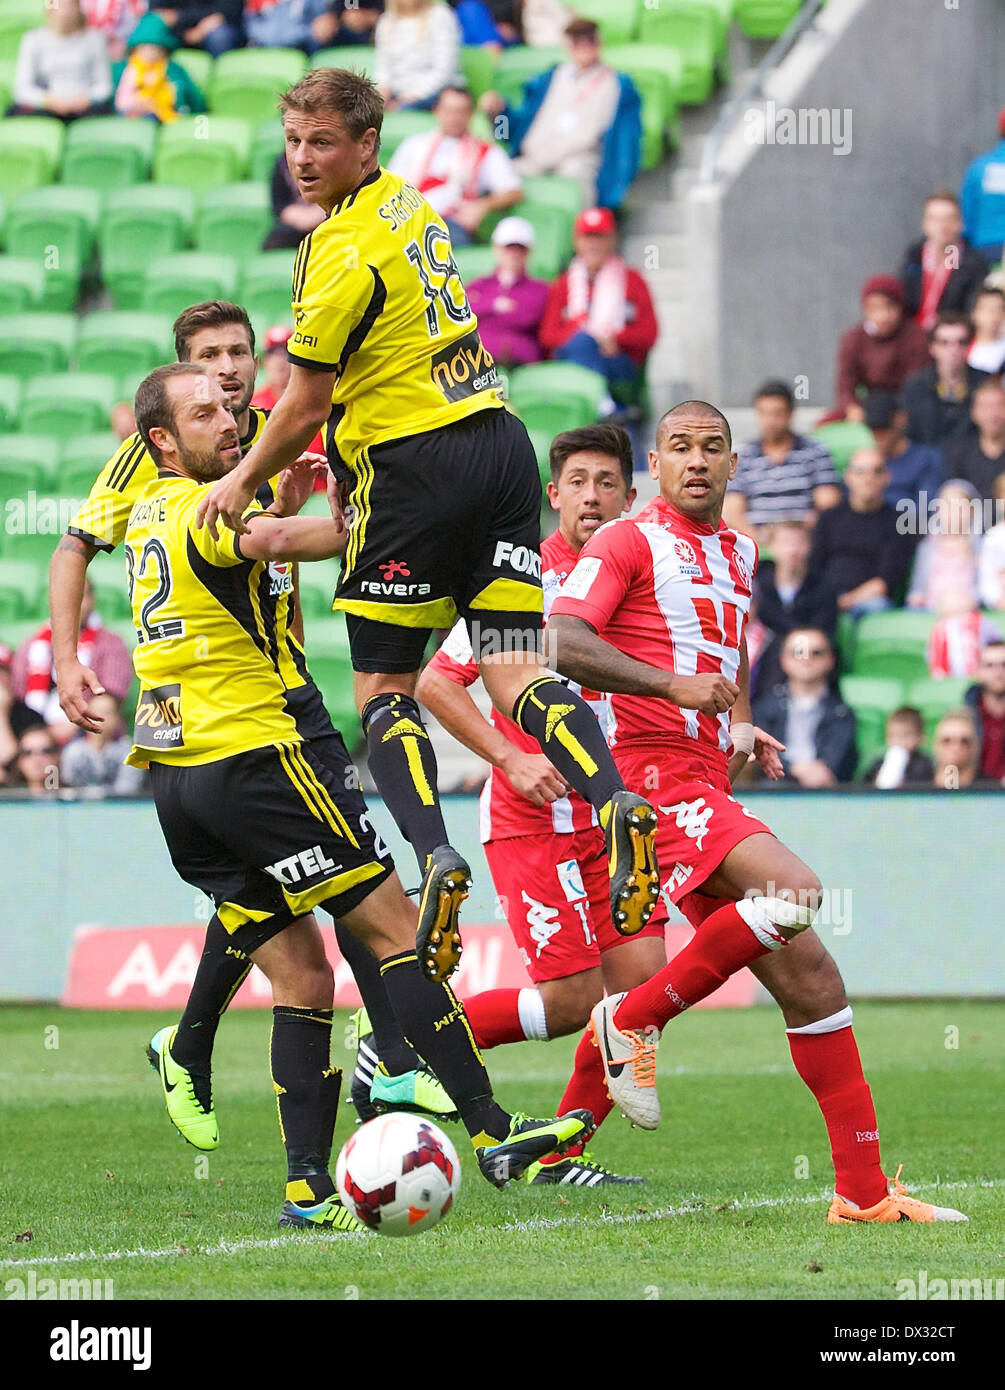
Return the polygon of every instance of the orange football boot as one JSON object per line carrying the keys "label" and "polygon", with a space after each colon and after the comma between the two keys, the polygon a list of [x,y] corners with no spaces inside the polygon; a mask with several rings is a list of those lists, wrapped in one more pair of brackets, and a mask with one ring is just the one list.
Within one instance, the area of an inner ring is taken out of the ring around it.
{"label": "orange football boot", "polygon": [[950,1208],[939,1207],[909,1196],[899,1177],[904,1165],[900,1165],[890,1187],[888,1195],[869,1208],[858,1208],[837,1194],[830,1206],[827,1219],[830,1224],[841,1224],[855,1222],[890,1222],[903,1221],[926,1222],[965,1222],[969,1219],[960,1212]]}

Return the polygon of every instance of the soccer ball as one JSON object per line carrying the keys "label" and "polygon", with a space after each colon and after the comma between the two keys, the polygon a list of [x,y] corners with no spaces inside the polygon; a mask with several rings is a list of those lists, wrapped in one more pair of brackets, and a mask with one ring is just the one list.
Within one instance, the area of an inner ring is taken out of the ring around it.
{"label": "soccer ball", "polygon": [[458,1156],[449,1138],[430,1121],[408,1113],[390,1112],[372,1120],[360,1127],[343,1146],[336,1164],[336,1184],[345,1206],[368,1227],[387,1236],[410,1236],[432,1227],[447,1213],[460,1188],[461,1172]]}

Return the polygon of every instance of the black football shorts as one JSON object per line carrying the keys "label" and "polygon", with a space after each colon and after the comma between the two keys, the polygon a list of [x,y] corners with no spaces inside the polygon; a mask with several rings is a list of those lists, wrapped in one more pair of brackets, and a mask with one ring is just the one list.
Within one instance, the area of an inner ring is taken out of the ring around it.
{"label": "black football shorts", "polygon": [[463,420],[441,428],[364,449],[352,473],[350,533],[333,607],[345,611],[354,668],[358,671],[396,673],[418,670],[431,629],[451,628],[459,614],[468,625],[476,658],[493,650],[535,650],[542,625],[541,563],[539,554],[541,489],[535,454],[524,425],[504,408],[487,408]]}
{"label": "black football shorts", "polygon": [[311,743],[284,742],[193,767],[151,762],[151,785],[157,813],[173,863],[180,876],[214,899],[219,918],[239,949],[248,954],[319,904],[337,918],[360,904],[393,870],[391,855],[372,827],[350,758],[340,737],[334,733]]}

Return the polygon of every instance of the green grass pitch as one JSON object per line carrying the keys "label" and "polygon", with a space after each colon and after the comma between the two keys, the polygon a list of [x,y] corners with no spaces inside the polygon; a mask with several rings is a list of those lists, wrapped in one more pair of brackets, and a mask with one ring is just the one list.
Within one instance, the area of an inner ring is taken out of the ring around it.
{"label": "green grass pitch", "polygon": [[[114,1280],[114,1298],[419,1298],[434,1287],[457,1298],[705,1299],[895,1299],[897,1279],[1000,1276],[1005,1236],[1005,1132],[1000,1121],[1005,1051],[1005,1008],[994,1003],[950,1000],[861,1004],[856,1009],[856,1032],[878,1108],[886,1168],[905,1162],[904,1180],[920,1194],[969,1214],[968,1225],[827,1226],[825,1219],[830,1166],[825,1129],[813,1100],[791,1068],[780,1017],[773,1008],[699,1012],[669,1026],[658,1054],[663,1127],[647,1135],[613,1114],[592,1144],[596,1154],[617,1169],[645,1174],[647,1187],[595,1192],[513,1185],[498,1193],[479,1177],[461,1127],[447,1126],[463,1159],[463,1185],[454,1209],[439,1228],[412,1239],[277,1232],[285,1175],[267,1064],[269,1014],[243,1011],[225,1019],[218,1036],[215,1091],[222,1147],[204,1159],[174,1132],[142,1050],[164,1015],[73,1012],[36,1006],[0,1009],[0,1283],[28,1275]],[[502,1103],[538,1114],[553,1113],[567,1076],[576,1039],[499,1048],[486,1057]],[[354,1112],[346,1099],[340,1112],[336,1149],[352,1130]],[[333,1049],[349,1073],[353,1055],[342,1051],[343,1015],[338,1015]]]}

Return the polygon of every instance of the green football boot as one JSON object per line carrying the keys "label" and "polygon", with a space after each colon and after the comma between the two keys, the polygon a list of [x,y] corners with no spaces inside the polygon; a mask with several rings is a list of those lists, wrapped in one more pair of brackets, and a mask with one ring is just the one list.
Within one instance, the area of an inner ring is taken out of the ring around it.
{"label": "green football boot", "polygon": [[170,1052],[170,1046],[177,1032],[177,1027],[169,1025],[159,1030],[151,1039],[146,1050],[147,1058],[160,1077],[168,1115],[184,1139],[202,1152],[215,1150],[219,1144],[219,1130],[212,1102],[209,1070],[204,1073],[190,1071],[176,1062]]}
{"label": "green football boot", "polygon": [[287,1199],[278,1218],[278,1226],[282,1229],[336,1230],[346,1232],[363,1232],[367,1229],[344,1205],[338,1194],[333,1195],[311,1206],[297,1204]]}
{"label": "green football boot", "polygon": [[531,1165],[554,1153],[562,1154],[575,1142],[589,1140],[595,1128],[592,1112],[586,1110],[574,1110],[556,1119],[536,1120],[520,1113],[512,1114],[508,1136],[495,1144],[474,1149],[483,1176],[500,1189],[512,1180],[521,1178]]}

